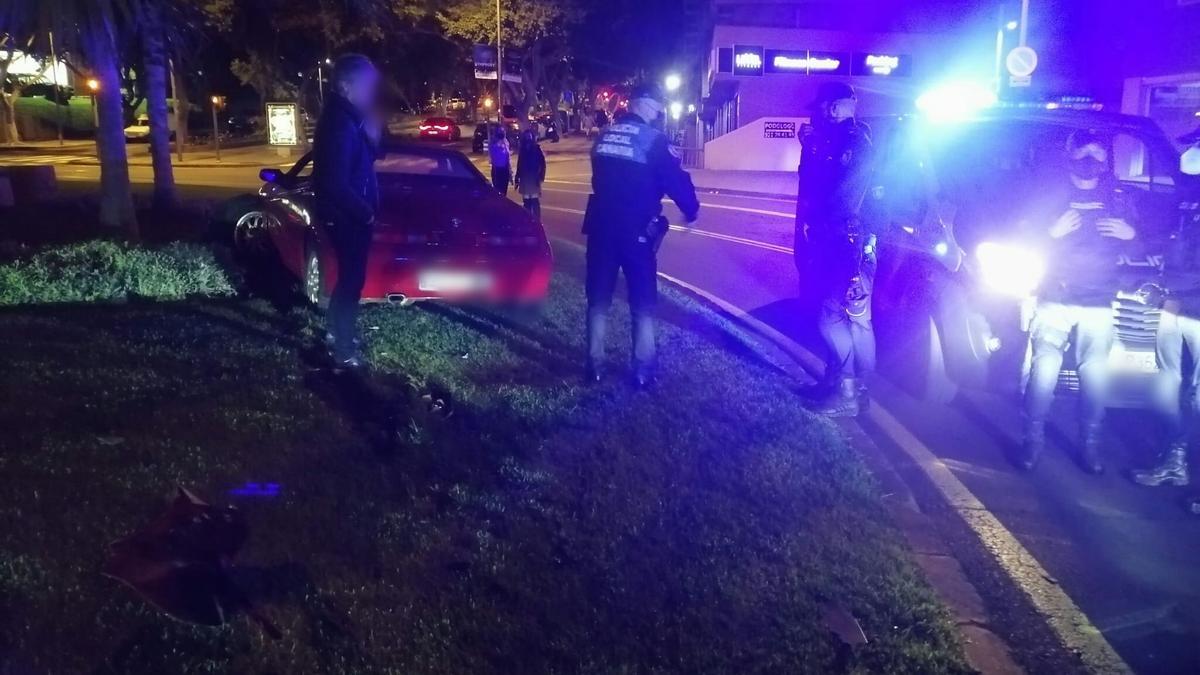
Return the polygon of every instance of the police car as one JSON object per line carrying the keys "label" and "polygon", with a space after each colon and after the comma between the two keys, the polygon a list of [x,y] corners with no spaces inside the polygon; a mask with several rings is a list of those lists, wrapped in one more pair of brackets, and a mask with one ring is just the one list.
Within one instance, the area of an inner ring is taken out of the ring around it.
{"label": "police car", "polygon": [[[1136,211],[1140,252],[1120,261],[1137,281],[1113,290],[1115,337],[1110,363],[1131,381],[1153,377],[1161,367],[1156,355],[1161,310],[1172,292],[1200,285],[1177,269],[1164,275],[1164,264],[1186,238],[1179,235],[1180,207],[1195,177],[1181,174],[1179,154],[1157,125],[1145,118],[1108,113],[1085,99],[1021,105],[989,104],[968,110],[958,105],[949,115],[925,114],[871,121],[877,154],[879,191],[871,205],[881,229],[874,309],[881,370],[912,393],[927,399],[949,401],[961,387],[1018,391],[1028,370],[1028,327],[1036,292],[1052,260],[1020,239],[1022,211],[1038,193],[1067,175],[1064,153],[1067,138],[1077,130],[1089,130],[1107,140],[1109,167]],[[1136,385],[1130,386],[1114,405],[1137,407],[1149,404]],[[1078,385],[1068,352],[1059,387],[1073,388]]]}

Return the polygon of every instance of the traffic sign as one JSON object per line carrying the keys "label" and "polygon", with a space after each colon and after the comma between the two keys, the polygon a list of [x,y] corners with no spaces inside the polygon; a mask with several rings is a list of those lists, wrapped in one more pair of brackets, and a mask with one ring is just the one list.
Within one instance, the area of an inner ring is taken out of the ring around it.
{"label": "traffic sign", "polygon": [[1032,75],[1038,64],[1038,57],[1036,52],[1033,48],[1026,46],[1018,46],[1010,51],[1006,58],[1006,66],[1009,73],[1013,76],[1019,78],[1026,78]]}
{"label": "traffic sign", "polygon": [[1031,77],[1027,76],[1020,77],[1015,75],[1009,77],[1009,86],[1015,88],[1031,86]]}

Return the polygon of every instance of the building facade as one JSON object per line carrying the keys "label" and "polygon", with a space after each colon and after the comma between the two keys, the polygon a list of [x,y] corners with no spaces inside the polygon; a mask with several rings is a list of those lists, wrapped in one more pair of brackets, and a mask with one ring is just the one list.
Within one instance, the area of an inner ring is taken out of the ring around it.
{"label": "building facade", "polygon": [[705,168],[792,171],[799,161],[799,145],[795,139],[799,126],[810,121],[809,106],[822,83],[837,79],[853,85],[858,93],[860,116],[866,118],[910,112],[920,91],[957,71],[978,78],[988,78],[991,67],[985,41],[955,43],[964,33],[956,28],[959,21],[937,3],[926,3],[924,14],[885,8],[878,3],[791,2],[779,0],[715,0],[711,12],[712,26],[702,78],[704,162]]}

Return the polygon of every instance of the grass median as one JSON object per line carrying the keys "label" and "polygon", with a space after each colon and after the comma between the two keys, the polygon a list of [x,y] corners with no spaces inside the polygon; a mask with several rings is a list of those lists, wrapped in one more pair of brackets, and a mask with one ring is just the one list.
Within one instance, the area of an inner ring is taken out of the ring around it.
{"label": "grass median", "polygon": [[[583,314],[579,282],[559,274],[546,307],[537,315],[445,307],[368,309],[362,317],[373,371],[367,378],[333,376],[311,349],[320,325],[308,310],[281,311],[258,301],[198,301],[6,309],[0,327],[8,363],[1,371],[0,516],[9,526],[0,530],[0,672],[547,673],[958,672],[965,669],[949,617],[908,561],[860,461],[831,425],[806,414],[787,377],[757,357],[720,317],[674,293],[664,301],[660,382],[652,393],[637,392],[618,379],[589,388],[579,378]],[[253,529],[241,561],[245,588],[284,633],[273,641],[242,617],[217,630],[172,621],[99,572],[108,542],[142,525],[160,509],[178,483],[215,502],[241,505]],[[870,641],[846,654],[824,619],[833,607],[857,617]],[[247,481],[279,483],[278,496],[234,496]],[[629,326],[614,307],[613,348],[623,355]]]}

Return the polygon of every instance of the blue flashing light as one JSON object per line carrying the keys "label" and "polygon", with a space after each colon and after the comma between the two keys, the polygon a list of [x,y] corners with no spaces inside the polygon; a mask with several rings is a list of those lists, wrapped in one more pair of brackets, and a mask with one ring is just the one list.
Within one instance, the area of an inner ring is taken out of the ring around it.
{"label": "blue flashing light", "polygon": [[940,241],[935,244],[934,249],[935,254],[939,256],[945,256],[949,252],[949,248],[948,244],[944,241]]}
{"label": "blue flashing light", "polygon": [[949,82],[933,88],[919,96],[916,101],[916,107],[933,121],[959,121],[967,119],[981,111],[997,104],[996,94],[987,88],[971,82]]}

